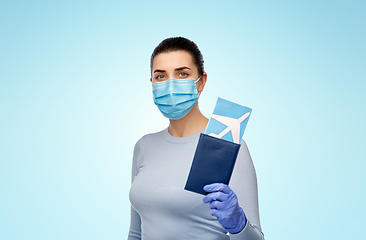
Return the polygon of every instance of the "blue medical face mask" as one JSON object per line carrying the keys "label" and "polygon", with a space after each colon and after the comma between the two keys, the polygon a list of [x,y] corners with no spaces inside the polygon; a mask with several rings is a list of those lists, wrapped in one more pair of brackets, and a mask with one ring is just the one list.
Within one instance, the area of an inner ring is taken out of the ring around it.
{"label": "blue medical face mask", "polygon": [[159,82],[152,84],[153,92],[153,96],[154,102],[158,107],[162,114],[166,117],[170,119],[179,119],[185,116],[192,108],[198,99],[198,93],[196,85],[200,78],[196,81],[195,79],[179,79],[181,80],[173,79],[169,79],[163,82]]}

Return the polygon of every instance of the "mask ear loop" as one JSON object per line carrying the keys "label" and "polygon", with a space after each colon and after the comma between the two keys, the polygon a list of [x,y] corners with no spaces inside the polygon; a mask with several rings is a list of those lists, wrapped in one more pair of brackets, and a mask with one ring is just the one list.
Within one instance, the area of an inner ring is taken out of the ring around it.
{"label": "mask ear loop", "polygon": [[[201,94],[201,92],[198,92],[198,100]],[[194,82],[197,83],[201,78],[200,76],[199,79],[198,79]]]}

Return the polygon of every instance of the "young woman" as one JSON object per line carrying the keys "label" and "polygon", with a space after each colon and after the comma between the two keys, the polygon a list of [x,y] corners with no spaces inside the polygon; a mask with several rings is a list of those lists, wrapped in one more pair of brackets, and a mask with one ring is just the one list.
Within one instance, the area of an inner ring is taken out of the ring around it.
{"label": "young woman", "polygon": [[200,133],[203,133],[208,123],[208,119],[200,112],[197,99],[204,88],[208,76],[204,71],[202,54],[195,43],[183,37],[167,38],[156,47],[151,57],[151,78],[153,97],[155,103],[163,115],[169,119],[169,126],[162,131],[146,135],[139,139],[135,146],[132,167],[132,183],[130,191],[131,211],[131,220],[128,240],[141,239],[147,240],[152,239],[203,239],[207,240],[220,239],[264,239],[260,226],[256,174],[246,143],[242,141],[229,186],[221,183],[206,185],[203,190],[210,193],[205,196],[184,190]]}

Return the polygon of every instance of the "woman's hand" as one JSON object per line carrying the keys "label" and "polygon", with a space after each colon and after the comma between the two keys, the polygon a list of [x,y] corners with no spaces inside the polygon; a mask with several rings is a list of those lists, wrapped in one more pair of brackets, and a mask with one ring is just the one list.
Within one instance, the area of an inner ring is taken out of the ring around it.
{"label": "woman's hand", "polygon": [[207,185],[203,188],[206,192],[210,193],[204,197],[203,200],[204,203],[210,203],[211,215],[217,217],[219,222],[229,233],[234,234],[241,232],[244,228],[246,223],[246,218],[243,210],[238,203],[238,199],[236,195],[226,184],[218,183],[215,183]]}

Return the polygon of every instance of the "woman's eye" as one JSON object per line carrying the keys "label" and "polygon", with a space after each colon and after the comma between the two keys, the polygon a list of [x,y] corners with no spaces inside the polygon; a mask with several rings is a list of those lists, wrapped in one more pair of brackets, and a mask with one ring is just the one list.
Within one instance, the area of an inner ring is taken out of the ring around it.
{"label": "woman's eye", "polygon": [[189,76],[188,75],[188,74],[184,72],[180,72],[182,73],[179,73],[179,76],[184,78],[185,77]]}
{"label": "woman's eye", "polygon": [[158,75],[157,74],[156,79],[158,79],[160,80],[164,78],[164,75]]}

